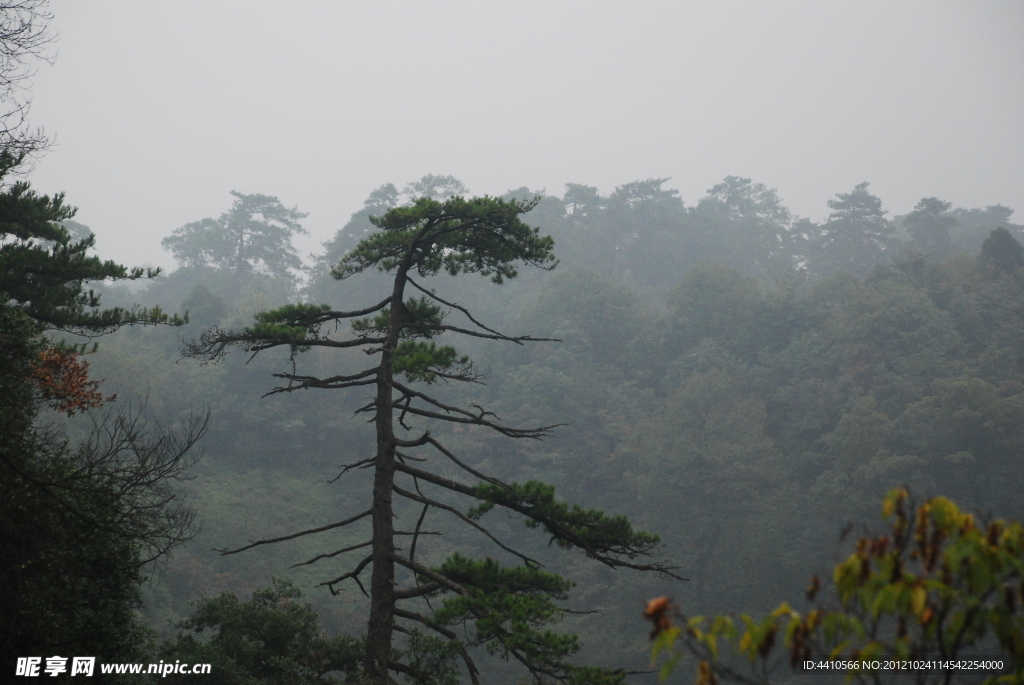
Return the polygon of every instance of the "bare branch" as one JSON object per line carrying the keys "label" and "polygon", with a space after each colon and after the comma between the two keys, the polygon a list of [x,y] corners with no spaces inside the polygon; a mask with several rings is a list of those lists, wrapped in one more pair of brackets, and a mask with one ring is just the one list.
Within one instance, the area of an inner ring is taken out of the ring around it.
{"label": "bare branch", "polygon": [[407,276],[406,280],[416,288],[433,299],[440,303],[458,310],[464,314],[470,321],[485,331],[504,338],[509,338],[496,330],[490,328],[475,319],[469,311],[469,310],[453,302],[449,302],[439,297],[435,292],[427,290],[414,281],[412,278]]}
{"label": "bare branch", "polygon": [[522,438],[541,439],[550,434],[552,430],[565,424],[556,424],[534,428],[524,429],[515,429],[481,418],[460,418],[429,411],[410,406],[404,410],[416,415],[454,423],[485,426],[511,438]]}
{"label": "bare branch", "polygon": [[[138,543],[144,551],[139,560],[140,566],[150,563],[195,536],[194,512],[183,505],[177,483],[187,479],[184,474],[203,454],[193,449],[209,428],[209,412],[193,413],[179,430],[165,430],[158,423],[153,431],[144,417],[145,400],[125,403],[92,419],[92,430],[71,456],[66,453],[67,439],[62,429],[37,428],[32,436],[41,454],[40,469],[28,470],[10,460],[0,449],[0,457],[25,480],[37,487],[61,508],[88,522],[97,529]],[[117,506],[104,508],[114,515],[99,520],[76,503],[81,496],[88,498],[97,492],[98,484],[116,497]],[[66,466],[58,470],[50,469],[49,465],[58,461]]]}
{"label": "bare branch", "polygon": [[428,430],[417,439],[409,441],[396,438],[394,440],[395,446],[406,447],[415,447],[427,444],[431,432]]}
{"label": "bare branch", "polygon": [[341,466],[342,470],[338,475],[328,481],[328,484],[332,484],[344,475],[347,471],[358,468],[361,469],[366,468],[376,463],[376,457],[372,457],[348,464],[343,465]]}
{"label": "bare branch", "polygon": [[474,469],[457,458],[457,457],[434,438],[430,438],[428,442],[457,465],[470,474],[486,482],[511,490],[510,486],[496,478],[488,476]]}
{"label": "bare branch", "polygon": [[404,397],[394,402],[396,406],[403,401],[407,402],[403,409],[408,406],[408,400],[415,398],[421,399],[439,408],[449,412],[458,413],[471,418],[478,418],[488,415],[498,417],[492,412],[482,412],[474,413],[462,408],[453,406],[447,405],[423,393],[395,381],[393,385],[403,393]]}
{"label": "bare branch", "polygon": [[402,459],[406,459],[417,462],[426,462],[429,460],[425,458],[412,456],[404,453],[398,452],[396,449],[396,456]]}
{"label": "bare branch", "polygon": [[432,593],[440,588],[440,584],[435,582],[410,588],[403,590],[396,590],[394,594],[395,599],[398,600],[409,599]]}
{"label": "bare branch", "polygon": [[410,548],[409,558],[414,561],[415,554],[415,550],[421,528],[428,510],[429,508],[429,504],[424,504],[424,507],[417,521],[413,538]]}
{"label": "bare branch", "polygon": [[473,337],[506,341],[521,344],[524,342],[561,342],[561,339],[545,338],[535,338],[531,336],[520,336],[512,337],[501,335],[487,334],[469,330],[454,326],[442,324],[437,329],[454,332]]}
{"label": "bare branch", "polygon": [[372,510],[369,509],[363,512],[343,521],[316,528],[303,531],[285,536],[271,539],[256,541],[244,547],[232,550],[216,549],[212,550],[219,552],[223,555],[229,555],[238,553],[252,548],[257,546],[276,543],[345,526],[361,519],[371,514]]}
{"label": "bare branch", "polygon": [[372,540],[366,542],[344,548],[331,553],[320,554],[305,562],[298,563],[291,566],[288,568],[294,568],[305,565],[310,565],[322,559],[334,557],[340,554],[358,549],[372,545]]}
{"label": "bare branch", "polygon": [[[320,389],[341,389],[361,386],[374,385],[378,382],[374,379],[361,381],[354,381],[345,383],[327,384],[317,381],[320,380],[310,377],[310,380],[296,385],[292,385],[275,388],[261,396],[266,397],[277,394],[313,388]],[[281,374],[274,374],[279,376]]]}
{"label": "bare branch", "polygon": [[[380,367],[376,366],[356,374],[335,376],[323,379],[313,376],[283,373],[272,374],[275,377],[289,380],[289,386],[275,389],[266,395],[309,388],[328,389],[340,389],[365,385],[370,385],[376,382],[376,378],[366,381],[361,380],[371,376],[376,376]],[[297,385],[291,384],[298,381]]]}
{"label": "bare branch", "polygon": [[351,571],[333,580],[320,583],[317,587],[327,586],[333,595],[339,594],[333,589],[335,585],[347,579],[353,579],[357,584],[365,596],[370,597],[359,580],[358,575],[373,561],[373,554],[366,557]]}

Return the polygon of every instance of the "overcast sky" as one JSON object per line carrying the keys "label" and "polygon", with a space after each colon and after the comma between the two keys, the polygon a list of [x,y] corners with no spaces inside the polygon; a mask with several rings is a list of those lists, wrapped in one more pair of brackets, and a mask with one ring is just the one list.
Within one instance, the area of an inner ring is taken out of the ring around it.
{"label": "overcast sky", "polygon": [[390,181],[400,186],[427,173],[456,175],[477,195],[525,186],[561,196],[566,182],[593,184],[605,192],[639,178],[668,177],[690,205],[726,175],[741,175],[776,188],[792,211],[819,221],[827,213],[826,200],[866,179],[892,215],[908,212],[921,197],[934,195],[966,208],[1001,203],[1019,210],[1013,220],[1024,222],[1024,2],[780,2],[282,2],[269,0],[164,2],[54,0],[52,7],[59,38],[54,66],[41,66],[34,80],[32,120],[56,138],[56,145],[38,164],[32,182],[40,192],[66,191],[82,222],[96,230],[100,255],[125,262],[174,266],[159,241],[180,224],[221,213],[230,206],[229,190],[271,194],[309,214],[304,253],[330,237],[375,187]]}

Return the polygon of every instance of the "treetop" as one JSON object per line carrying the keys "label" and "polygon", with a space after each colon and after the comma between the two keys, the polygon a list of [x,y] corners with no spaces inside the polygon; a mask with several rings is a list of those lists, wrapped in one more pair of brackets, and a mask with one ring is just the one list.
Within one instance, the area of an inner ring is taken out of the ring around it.
{"label": "treetop", "polygon": [[469,199],[457,196],[441,202],[423,197],[408,206],[394,208],[383,215],[369,218],[381,230],[362,240],[332,271],[335,278],[343,279],[373,267],[386,272],[415,270],[420,276],[432,276],[444,271],[453,276],[462,273],[480,273],[498,284],[519,274],[513,263],[520,261],[549,271],[558,263],[552,253],[553,239],[521,221],[517,216],[531,210],[538,202],[537,198],[527,201],[497,199],[487,196]]}

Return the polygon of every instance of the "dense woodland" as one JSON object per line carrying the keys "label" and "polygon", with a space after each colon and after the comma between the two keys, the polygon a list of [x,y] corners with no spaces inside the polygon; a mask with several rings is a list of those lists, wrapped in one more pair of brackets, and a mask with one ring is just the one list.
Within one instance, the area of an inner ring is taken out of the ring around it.
{"label": "dense woodland", "polygon": [[[545,540],[531,540],[515,520],[497,524],[509,538],[576,582],[569,606],[601,613],[565,619],[583,638],[582,659],[641,669],[646,665],[646,635],[638,607],[656,594],[670,594],[691,613],[757,611],[802,593],[809,573],[827,569],[841,551],[837,533],[848,521],[877,522],[878,501],[889,488],[904,483],[923,496],[942,492],[968,509],[1020,519],[1024,404],[1020,330],[1024,323],[1024,249],[1008,208],[958,209],[932,197],[892,220],[864,183],[828,202],[833,213],[820,225],[792,217],[772,189],[730,176],[690,207],[659,179],[626,184],[608,196],[571,184],[562,198],[545,196],[524,219],[554,237],[558,266],[551,273],[527,269],[504,285],[439,275],[429,284],[497,329],[561,340],[514,347],[484,340],[461,345],[487,373],[486,385],[452,389],[516,425],[566,423],[541,442],[510,442],[456,426],[438,429],[473,465],[511,481],[546,480],[565,498],[621,514],[663,538],[663,551],[690,581],[678,582],[613,570],[546,549]],[[305,270],[289,240],[302,215],[267,196],[226,195],[224,216],[184,226],[165,240],[180,266],[138,292],[106,286],[104,305],[161,305],[190,315],[186,327],[127,328],[104,338],[89,362],[105,393],[144,398],[153,418],[168,425],[204,406],[212,410],[203,459],[192,468],[188,500],[201,517],[203,532],[169,559],[146,588],[145,612],[151,626],[166,637],[191,610],[189,600],[230,590],[243,597],[277,577],[292,577],[332,632],[359,633],[366,619],[366,602],[354,587],[335,598],[315,585],[337,573],[294,564],[345,545],[352,537],[295,540],[226,557],[211,551],[330,523],[367,484],[358,471],[330,484],[342,465],[372,451],[373,430],[353,414],[365,397],[314,390],[268,396],[289,354],[237,355],[209,365],[181,358],[182,343],[212,326],[243,328],[257,312],[300,301],[355,308],[373,303],[384,276],[369,272],[339,283],[329,269],[374,228],[367,219],[416,198],[467,193],[454,178],[427,177],[400,192],[390,184],[374,192]],[[476,531],[447,530],[431,562],[455,550],[501,556]],[[326,373],[337,366],[336,353],[311,349],[301,363]],[[508,198],[534,196],[523,188]]]}
{"label": "dense woodland", "polygon": [[[868,582],[899,583],[912,562],[935,574],[941,548],[962,554],[959,573],[984,556],[990,585],[978,591],[994,631],[976,635],[991,648],[1021,654],[1021,529],[994,519],[1024,520],[1024,234],[1008,207],[960,208],[933,196],[895,216],[864,182],[834,195],[820,224],[792,214],[774,189],[734,175],[685,203],[666,178],[631,181],[608,193],[569,183],[561,196],[519,188],[499,198],[477,196],[452,175],[379,186],[316,253],[302,256],[292,242],[307,215],[274,195],[225,192],[223,213],[180,226],[162,240],[175,268],[146,271],[103,261],[104,227],[82,225],[62,195],[41,195],[31,185],[31,165],[47,141],[9,118],[0,134],[0,477],[3,530],[0,541],[0,647],[5,669],[26,655],[96,655],[102,663],[151,660],[211,662],[221,683],[653,683],[645,606],[663,650],[679,638],[699,660],[698,683],[737,675],[718,664],[714,636],[732,640],[722,623],[708,622],[706,633],[669,631],[684,616],[764,613],[804,596],[811,573],[833,578],[844,607]],[[21,24],[0,25],[0,42],[21,60],[46,46],[44,2],[18,3]],[[944,590],[891,601],[916,616],[926,639]],[[817,613],[795,617],[785,643],[795,658],[810,651]],[[736,649],[765,659],[783,610]],[[22,63],[0,54],[0,77],[16,85]],[[839,532],[861,536],[853,556]],[[2,94],[19,113],[15,87]],[[870,537],[884,523],[890,537]]]}

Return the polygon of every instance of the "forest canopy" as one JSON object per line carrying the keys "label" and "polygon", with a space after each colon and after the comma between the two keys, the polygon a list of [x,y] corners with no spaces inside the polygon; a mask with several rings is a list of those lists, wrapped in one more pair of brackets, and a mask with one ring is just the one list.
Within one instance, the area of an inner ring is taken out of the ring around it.
{"label": "forest canopy", "polygon": [[[507,542],[577,583],[572,597],[600,597],[601,615],[567,615],[582,644],[581,659],[645,670],[644,631],[608,633],[608,623],[639,626],[639,607],[652,596],[671,593],[689,614],[770,611],[772,599],[803,594],[807,573],[827,568],[845,522],[872,519],[879,496],[903,483],[922,495],[943,494],[967,510],[1019,519],[1024,379],[1020,346],[1024,291],[1019,255],[1022,231],[1007,208],[961,209],[926,197],[907,216],[890,216],[865,183],[831,200],[832,217],[819,226],[791,214],[773,190],[747,179],[730,176],[691,206],[657,179],[626,184],[609,195],[571,184],[562,199],[518,188],[503,199],[533,204],[524,219],[554,239],[555,272],[525,270],[500,289],[441,275],[445,300],[488,315],[487,327],[561,340],[496,351],[479,342],[457,347],[487,373],[486,385],[471,384],[461,399],[492,410],[511,426],[568,424],[540,445],[505,446],[457,424],[431,433],[505,482],[546,481],[564,498],[627,515],[636,526],[655,531],[690,583],[673,586],[591,570],[579,560],[550,558],[513,527]],[[362,481],[309,486],[337,476],[337,464],[359,461],[373,445],[373,435],[347,418],[366,401],[336,393],[328,404],[300,391],[255,400],[275,387],[265,382],[289,357],[258,357],[245,369],[231,360],[215,366],[174,365],[177,336],[155,332],[105,343],[96,360],[111,389],[133,384],[123,360],[144,363],[164,413],[182,412],[201,397],[217,406],[196,491],[208,508],[203,539],[216,548],[324,524]],[[377,302],[387,276],[371,269],[338,282],[330,271],[378,228],[371,218],[414,204],[422,197],[415,183],[381,186],[317,256],[305,280],[277,287],[265,274],[224,281],[229,266],[181,267],[135,297],[144,303],[178,300],[191,313],[187,333],[252,326],[252,314],[283,306],[264,325],[297,327],[280,341],[304,329],[296,317],[321,316],[320,302]],[[252,555],[243,567],[192,545],[172,559],[161,599],[146,610],[179,621],[189,615],[186,596],[263,588],[269,575],[287,573],[311,588],[323,579],[307,566],[288,566],[361,542],[338,534],[330,547],[297,540]],[[314,591],[308,596],[333,629],[361,635],[368,608],[349,592],[332,601]],[[450,552],[479,553],[480,541],[446,532],[434,564]],[[237,514],[253,496],[274,504],[241,519]],[[453,180],[420,182],[446,202]],[[328,364],[328,352],[313,347],[304,364]],[[107,289],[111,302],[131,303],[127,293]],[[856,275],[843,245],[856,245]],[[425,342],[449,345],[443,332]],[[378,331],[371,312],[363,332]]]}

